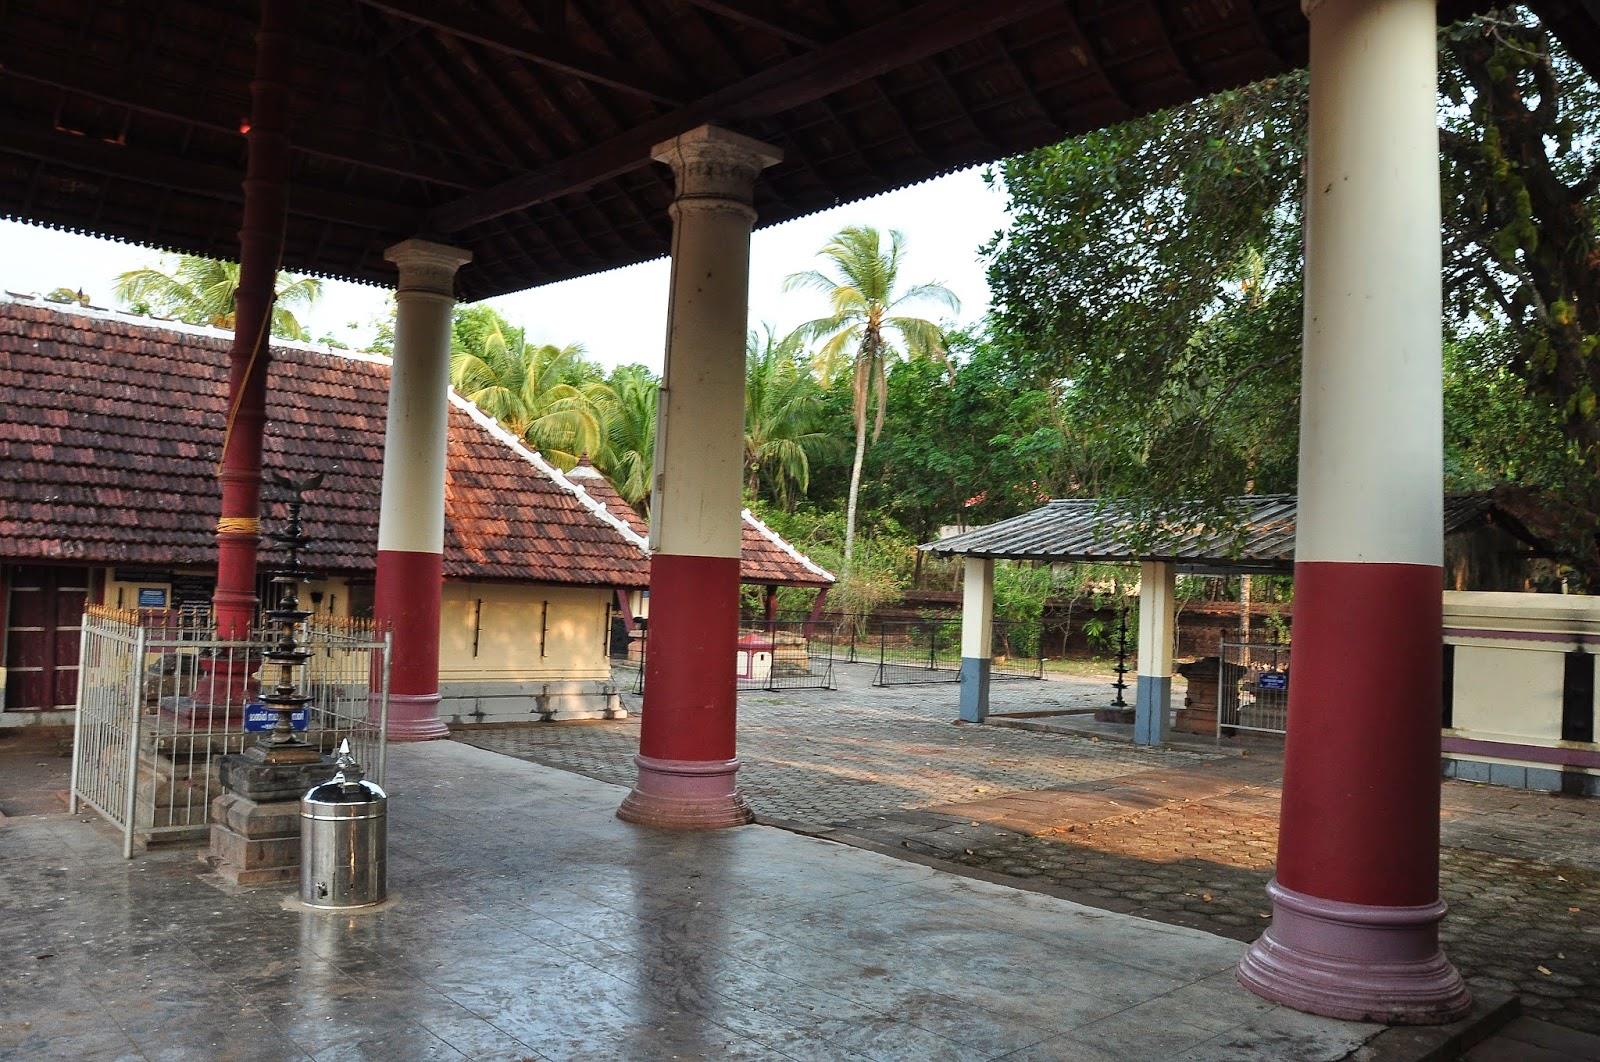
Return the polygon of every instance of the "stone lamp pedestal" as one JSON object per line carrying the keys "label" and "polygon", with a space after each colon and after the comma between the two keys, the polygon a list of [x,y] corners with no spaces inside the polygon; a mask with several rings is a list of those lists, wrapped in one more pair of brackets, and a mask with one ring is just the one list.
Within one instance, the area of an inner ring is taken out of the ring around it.
{"label": "stone lamp pedestal", "polygon": [[268,750],[257,745],[241,753],[221,758],[221,779],[225,792],[212,802],[210,846],[202,858],[228,881],[239,886],[298,881],[301,857],[299,800],[310,788],[329,781],[338,770],[333,758],[309,749],[314,759],[298,763],[267,763]]}

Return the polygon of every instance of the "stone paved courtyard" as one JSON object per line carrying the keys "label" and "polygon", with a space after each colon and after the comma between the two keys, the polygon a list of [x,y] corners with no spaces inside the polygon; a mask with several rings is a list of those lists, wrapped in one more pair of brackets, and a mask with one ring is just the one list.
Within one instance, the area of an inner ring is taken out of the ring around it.
{"label": "stone paved courtyard", "polygon": [[[1274,861],[1281,762],[1268,748],[1245,754],[1198,745],[1155,751],[1080,735],[954,725],[954,686],[869,688],[870,669],[843,667],[837,692],[745,693],[740,699],[741,780],[753,805],[764,818],[935,866],[951,867],[1095,906],[1250,941],[1266,922],[1265,886]],[[1442,881],[1451,912],[1444,929],[1449,953],[1473,987],[1520,994],[1528,1013],[1576,1029],[1600,1033],[1600,806],[1592,801],[1449,781],[1444,784]],[[638,735],[637,718],[613,723],[532,726],[457,734],[472,744],[621,784],[631,783]],[[1105,702],[1105,685],[1080,680],[997,684],[995,712],[1080,708]]]}
{"label": "stone paved courtyard", "polygon": [[37,814],[0,824],[0,964],[0,1059],[107,1060],[538,1060],[770,1059],[1061,1062],[1184,1059],[1194,1062],[1333,1062],[1382,1032],[1381,1028],[1302,1015],[1250,996],[1232,978],[1241,943],[951,874],[762,825],[690,835],[628,826],[613,815],[622,789],[448,741],[391,750],[390,904],[364,913],[311,912],[288,902],[283,888],[238,889],[225,885],[188,851],[156,851],[123,861],[113,836],[93,815]]}

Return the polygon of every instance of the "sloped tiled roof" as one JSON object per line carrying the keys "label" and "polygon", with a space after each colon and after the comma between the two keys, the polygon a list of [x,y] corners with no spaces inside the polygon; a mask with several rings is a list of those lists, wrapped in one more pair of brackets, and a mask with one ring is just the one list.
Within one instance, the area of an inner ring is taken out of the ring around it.
{"label": "sloped tiled roof", "polygon": [[[747,583],[826,587],[836,580],[831,573],[817,565],[770,529],[748,510],[744,510],[741,543],[741,580]],[[568,476],[589,494],[626,523],[637,535],[648,538],[648,524],[621,496],[610,481],[585,458]]]}
{"label": "sloped tiled roof", "polygon": [[[1173,526],[1155,534],[1142,549],[1133,545],[1139,520],[1113,502],[1097,499],[1055,499],[1035,510],[918,547],[936,554],[1060,562],[1125,562],[1135,560],[1168,560],[1187,566],[1225,570],[1291,570],[1294,558],[1298,501],[1294,494],[1239,496],[1229,501],[1238,526],[1222,529],[1199,526]],[[1496,507],[1487,494],[1451,494],[1444,496],[1443,531],[1446,536],[1478,526]]]}
{"label": "sloped tiled roof", "polygon": [[[0,297],[0,559],[175,566],[212,564],[219,499],[215,474],[226,415],[227,333]],[[649,569],[643,539],[460,397],[452,396],[447,467],[444,572],[449,577],[631,587],[646,586]],[[326,572],[362,573],[374,570],[389,364],[380,357],[275,345],[269,380],[264,466],[292,474],[325,473],[324,486],[307,497],[308,566]],[[269,527],[283,515],[282,499],[267,485],[262,516]]]}

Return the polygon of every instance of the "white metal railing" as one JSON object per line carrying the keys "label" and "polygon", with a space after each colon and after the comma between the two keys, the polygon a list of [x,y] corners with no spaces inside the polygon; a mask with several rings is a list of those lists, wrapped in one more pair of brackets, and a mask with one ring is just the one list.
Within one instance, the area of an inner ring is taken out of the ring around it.
{"label": "white metal railing", "polygon": [[1226,732],[1243,731],[1286,734],[1288,709],[1288,685],[1290,650],[1289,645],[1225,642],[1220,646],[1217,709],[1217,740]]}
{"label": "white metal railing", "polygon": [[[211,801],[221,793],[219,757],[243,751],[256,737],[245,726],[246,709],[259,703],[263,654],[274,644],[271,629],[259,624],[250,640],[217,639],[208,611],[118,610],[93,605],[85,611],[80,649],[80,676],[70,790],[72,810],[86,803],[123,832],[124,856],[131,856],[137,838],[146,843],[205,842]],[[326,752],[348,737],[354,754],[379,785],[385,779],[390,637],[367,622],[315,616],[306,624],[299,641],[312,655],[299,679],[311,697],[305,727],[305,740]]]}

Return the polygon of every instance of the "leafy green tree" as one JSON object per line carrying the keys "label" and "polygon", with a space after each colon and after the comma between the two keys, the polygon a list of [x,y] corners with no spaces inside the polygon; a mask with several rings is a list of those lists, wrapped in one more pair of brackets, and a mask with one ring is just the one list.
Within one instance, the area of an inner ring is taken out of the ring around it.
{"label": "leafy green tree", "polygon": [[[179,257],[170,272],[157,267],[143,267],[119,274],[113,287],[116,298],[135,312],[171,318],[187,323],[232,330],[235,326],[235,299],[241,267],[235,262],[185,255]],[[280,271],[276,277],[276,298],[272,308],[271,335],[301,341],[309,337],[293,310],[310,307],[321,294],[321,280]]]}
{"label": "leafy green tree", "polygon": [[1003,164],[1014,223],[990,249],[994,342],[1009,351],[1018,369],[1059,390],[1065,418],[1102,457],[1095,478],[1098,491],[1171,515],[1218,518],[1221,498],[1246,490],[1290,489],[1294,485],[1300,328],[1300,185],[1304,158],[1306,79],[1301,74],[1249,86],[1064,142]]}
{"label": "leafy green tree", "polygon": [[850,366],[855,447],[847,502],[843,565],[847,571],[852,562],[862,467],[868,444],[868,408],[874,405],[872,440],[881,433],[886,410],[888,364],[905,356],[944,359],[944,337],[938,324],[909,313],[918,302],[941,307],[953,313],[960,308],[956,296],[937,282],[901,286],[905,239],[900,232],[890,232],[887,248],[876,228],[858,226],[841,229],[820,252],[826,268],[792,274],[785,282],[785,291],[813,290],[824,294],[832,305],[831,315],[803,324],[795,333],[801,340],[820,343],[816,356],[820,378],[830,381],[844,364]]}
{"label": "leafy green tree", "polygon": [[797,498],[807,492],[810,479],[810,454],[833,445],[837,441],[819,428],[822,406],[821,390],[803,358],[798,337],[791,335],[780,341],[768,325],[761,331],[751,330],[747,337],[746,362],[744,460],[747,492],[754,498],[766,484],[776,502],[791,511]]}
{"label": "leafy green tree", "polygon": [[[1014,223],[990,249],[995,341],[1060,389],[1071,423],[1089,426],[1124,455],[1103,487],[1153,517],[1227,520],[1221,500],[1238,492],[1294,489],[1301,330],[1301,205],[1307,108],[1305,76],[1299,73],[1219,95],[1043,149],[1002,165]],[[1567,527],[1556,548],[1587,584],[1600,588],[1600,397],[1600,142],[1587,132],[1600,125],[1600,89],[1529,13],[1513,8],[1450,27],[1441,34],[1441,124],[1447,335],[1458,345],[1447,399],[1455,428],[1449,485],[1484,484],[1483,469],[1536,479],[1568,475],[1541,495],[1551,525]],[[1490,425],[1458,404],[1486,401],[1508,415]],[[1473,422],[1499,450],[1462,438],[1460,427]],[[1513,461],[1506,446],[1531,447]],[[1550,446],[1552,423],[1562,442]]]}
{"label": "leafy green tree", "polygon": [[595,456],[596,465],[606,474],[622,497],[640,514],[648,516],[653,477],[654,450],[659,400],[659,383],[644,366],[632,365],[614,370],[608,382],[612,400],[603,405],[606,435],[605,444]]}
{"label": "leafy green tree", "polygon": [[458,309],[453,324],[451,383],[458,392],[562,469],[571,469],[583,454],[599,453],[605,436],[604,409],[614,396],[599,377],[599,369],[583,357],[582,347],[529,344],[523,329],[512,326],[493,309],[481,305]]}

